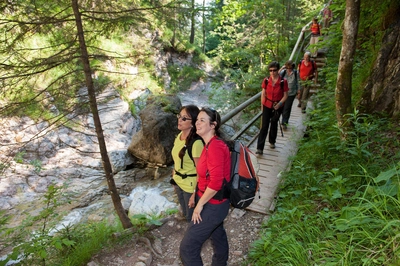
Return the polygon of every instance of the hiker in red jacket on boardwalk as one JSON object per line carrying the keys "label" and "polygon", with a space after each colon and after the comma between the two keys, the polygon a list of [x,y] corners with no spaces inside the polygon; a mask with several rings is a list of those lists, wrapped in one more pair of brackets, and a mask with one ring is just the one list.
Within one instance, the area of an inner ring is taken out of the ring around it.
{"label": "hiker in red jacket on boardwalk", "polygon": [[[257,143],[257,149],[256,154],[262,155],[267,135],[268,135],[269,139],[269,145],[271,149],[274,149],[277,136],[278,126],[279,119],[280,115],[283,111],[284,104],[288,96],[288,92],[289,90],[287,80],[280,77],[279,72],[278,73],[280,67],[278,62],[272,61],[268,66],[270,77],[265,78],[262,83],[261,104],[262,114],[261,127]],[[268,128],[271,123],[271,129]]]}
{"label": "hiker in red jacket on boardwalk", "polygon": [[317,67],[315,61],[311,60],[311,56],[310,52],[306,52],[304,55],[304,59],[300,61],[299,65],[298,66],[298,71],[300,78],[300,82],[301,88],[299,98],[300,102],[298,106],[302,108],[302,113],[306,113],[307,102],[309,97],[309,93],[312,82],[317,83],[317,78],[318,74]]}

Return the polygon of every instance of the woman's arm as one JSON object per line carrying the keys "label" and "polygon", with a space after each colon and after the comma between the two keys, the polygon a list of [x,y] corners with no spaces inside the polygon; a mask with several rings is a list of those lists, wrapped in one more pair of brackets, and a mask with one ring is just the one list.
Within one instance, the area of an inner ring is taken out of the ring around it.
{"label": "woman's arm", "polygon": [[193,220],[194,224],[199,223],[202,221],[201,215],[200,215],[204,205],[212,198],[214,197],[214,196],[218,191],[212,189],[208,187],[207,187],[204,193],[197,204],[195,208],[192,217],[192,222]]}
{"label": "woman's arm", "polygon": [[266,90],[262,89],[261,96],[261,112],[263,109],[263,103],[265,99],[265,91]]}

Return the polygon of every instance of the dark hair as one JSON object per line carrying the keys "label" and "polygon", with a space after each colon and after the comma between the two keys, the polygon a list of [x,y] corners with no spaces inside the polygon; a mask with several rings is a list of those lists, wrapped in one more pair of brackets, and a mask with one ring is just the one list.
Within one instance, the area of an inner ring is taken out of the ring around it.
{"label": "dark hair", "polygon": [[280,65],[279,62],[273,61],[270,63],[269,62],[268,69],[273,68],[277,68],[278,71],[280,69]]}
{"label": "dark hair", "polygon": [[191,119],[191,123],[192,127],[185,141],[185,143],[184,147],[180,150],[179,155],[180,159],[183,159],[184,156],[188,145],[190,142],[191,141],[198,136],[196,132],[196,128],[195,124],[200,110],[199,109],[197,106],[193,105],[188,105],[181,107],[180,112],[185,109],[188,115]]}
{"label": "dark hair", "polygon": [[295,65],[292,60],[288,60],[285,64],[286,67],[292,67],[294,70],[295,66]]}
{"label": "dark hair", "polygon": [[203,107],[200,111],[200,112],[204,112],[208,115],[210,119],[210,123],[215,123],[215,133],[218,137],[222,138],[222,135],[220,130],[221,122],[221,118],[219,114],[215,109],[208,107]]}

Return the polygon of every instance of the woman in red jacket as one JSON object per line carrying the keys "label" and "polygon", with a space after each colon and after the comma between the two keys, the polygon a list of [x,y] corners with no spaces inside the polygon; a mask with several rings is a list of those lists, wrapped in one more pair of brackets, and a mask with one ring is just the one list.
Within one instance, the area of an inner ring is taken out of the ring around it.
{"label": "woman in red jacket", "polygon": [[[277,136],[278,126],[279,119],[280,115],[283,111],[284,104],[288,96],[288,90],[289,92],[288,84],[286,79],[280,77],[279,72],[279,63],[274,61],[269,64],[268,66],[270,77],[265,78],[262,83],[261,104],[262,116],[261,127],[257,143],[257,149],[256,154],[262,155],[267,135],[269,138],[270,148],[274,150]],[[271,123],[271,129],[268,128]]]}
{"label": "woman in red jacket", "polygon": [[182,240],[180,246],[180,255],[184,266],[202,266],[201,251],[204,242],[210,237],[214,248],[214,254],[212,258],[212,265],[217,266],[226,266],[229,255],[229,247],[226,232],[223,225],[223,222],[229,211],[230,204],[229,199],[223,197],[224,180],[230,181],[230,169],[231,165],[229,149],[224,140],[220,138],[220,131],[221,119],[219,113],[210,108],[202,108],[198,115],[196,124],[197,134],[203,138],[205,146],[201,154],[196,168],[198,176],[198,180],[196,194],[196,205],[192,215],[192,219]]}

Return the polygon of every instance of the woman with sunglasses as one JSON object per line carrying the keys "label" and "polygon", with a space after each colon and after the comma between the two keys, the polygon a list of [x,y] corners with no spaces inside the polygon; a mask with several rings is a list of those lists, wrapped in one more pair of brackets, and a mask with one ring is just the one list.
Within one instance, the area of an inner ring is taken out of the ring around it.
{"label": "woman with sunglasses", "polygon": [[[261,104],[262,116],[261,127],[257,143],[257,149],[256,154],[262,155],[264,148],[267,135],[268,135],[270,148],[274,150],[277,136],[278,128],[278,123],[281,112],[282,113],[284,104],[288,96],[288,90],[289,92],[288,84],[286,79],[281,78],[278,72],[280,67],[278,62],[272,61],[268,66],[270,77],[265,78],[262,83]],[[271,129],[268,128],[271,123]]]}
{"label": "woman with sunglasses", "polygon": [[202,139],[197,134],[195,125],[199,111],[198,107],[194,105],[188,105],[182,107],[179,114],[177,115],[178,121],[178,129],[182,131],[176,137],[172,151],[172,155],[174,163],[174,168],[171,182],[174,186],[174,189],[177,195],[182,211],[182,213],[188,222],[191,220],[194,206],[194,193],[197,182],[196,165],[204,146]]}
{"label": "woman with sunglasses", "polygon": [[196,194],[196,206],[193,212],[192,220],[188,227],[180,245],[180,255],[184,266],[202,266],[201,250],[204,242],[210,237],[214,250],[212,261],[212,266],[226,266],[229,255],[229,248],[227,236],[224,227],[223,222],[229,212],[230,202],[223,194],[224,180],[229,181],[231,162],[229,149],[225,141],[221,139],[219,130],[221,123],[220,115],[214,110],[210,108],[202,108],[198,116],[196,124],[197,132],[204,140],[205,146],[196,167],[198,175],[198,182]]}

